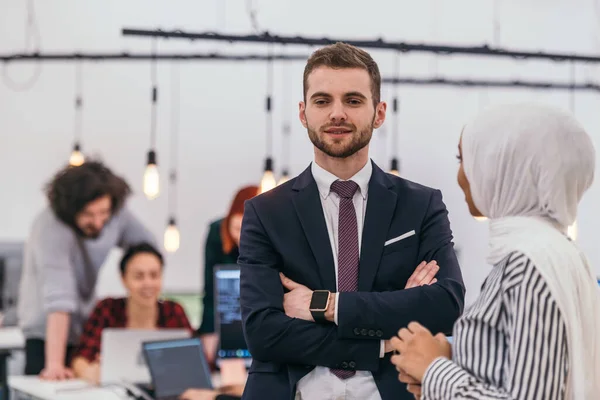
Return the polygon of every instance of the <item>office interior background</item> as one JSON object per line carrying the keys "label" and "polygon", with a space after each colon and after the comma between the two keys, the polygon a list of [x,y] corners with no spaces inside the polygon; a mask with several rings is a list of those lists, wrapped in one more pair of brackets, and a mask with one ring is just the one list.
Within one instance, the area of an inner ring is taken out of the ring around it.
{"label": "office interior background", "polygon": [[[82,93],[80,146],[86,157],[99,158],[128,180],[135,192],[128,204],[161,241],[169,219],[169,197],[180,234],[180,247],[175,253],[166,253],[165,292],[172,295],[190,295],[198,302],[203,286],[203,248],[209,222],[225,215],[235,191],[242,185],[260,183],[267,155],[272,156],[276,178],[288,167],[291,177],[301,173],[313,159],[312,146],[298,118],[298,103],[302,98],[303,60],[273,62],[272,93],[269,89],[267,61],[190,60],[186,61],[157,60],[156,79],[159,94],[156,109],[156,148],[160,178],[160,195],[151,201],[142,193],[147,153],[151,146],[151,115],[152,61],[144,60],[62,61],[12,62],[0,64],[0,237],[2,243],[24,242],[34,217],[46,204],[42,186],[68,161],[74,144],[77,87]],[[0,0],[0,56],[18,53],[151,53],[154,45],[157,53],[265,54],[269,52],[308,56],[317,46],[240,43],[179,39],[157,39],[122,35],[123,27],[242,34],[269,32],[280,35],[353,39],[378,39],[394,42],[435,43],[462,46],[489,46],[526,51],[596,54],[600,53],[600,7],[596,1],[534,0],[381,1],[253,1],[231,0],[179,1],[51,1]],[[456,182],[458,141],[463,124],[481,108],[491,104],[533,100],[571,109],[599,146],[600,136],[600,93],[588,90],[540,90],[524,88],[451,87],[383,84],[381,97],[389,103],[388,121],[374,133],[370,157],[387,171],[394,156],[400,160],[400,176],[442,190],[449,212],[467,290],[466,303],[473,302],[490,267],[486,263],[487,223],[470,217],[462,193]],[[367,49],[376,59],[384,77],[514,80],[592,83],[600,81],[599,64],[393,51]],[[600,192],[598,182],[588,191],[579,209],[577,240],[600,275],[600,248],[597,244]],[[98,297],[124,294],[117,268],[118,250],[108,259],[98,281]],[[395,95],[400,100],[396,130],[391,104]],[[274,103],[270,117],[265,110],[265,98],[270,92]],[[176,166],[176,185],[168,185],[171,166]],[[272,142],[266,134],[272,122]]]}

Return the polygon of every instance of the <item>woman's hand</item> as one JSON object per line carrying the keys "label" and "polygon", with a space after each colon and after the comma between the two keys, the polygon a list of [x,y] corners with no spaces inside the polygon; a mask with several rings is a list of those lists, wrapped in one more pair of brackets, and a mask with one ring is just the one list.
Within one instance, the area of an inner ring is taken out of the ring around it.
{"label": "woman's hand", "polygon": [[416,400],[420,400],[421,396],[421,383],[404,372],[400,370],[399,377],[399,381],[407,384],[407,391],[412,394],[413,394]]}
{"label": "woman's hand", "polygon": [[90,362],[86,359],[80,356],[74,359],[72,363],[72,366],[75,376],[91,384],[96,385],[100,384],[100,357],[99,353],[96,357],[94,362]]}
{"label": "woman's hand", "polygon": [[403,328],[399,331],[398,336],[391,339],[391,345],[399,354],[392,356],[391,360],[398,371],[406,374],[420,383],[428,367],[436,358],[441,357],[451,358],[451,347],[445,336],[440,333],[434,337],[425,327],[415,322],[411,322],[407,328]]}

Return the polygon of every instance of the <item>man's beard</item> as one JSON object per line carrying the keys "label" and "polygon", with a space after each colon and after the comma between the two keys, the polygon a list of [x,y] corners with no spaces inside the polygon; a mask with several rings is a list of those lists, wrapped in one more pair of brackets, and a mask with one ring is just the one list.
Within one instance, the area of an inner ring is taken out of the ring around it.
{"label": "man's beard", "polygon": [[91,227],[85,227],[85,229],[82,229],[75,225],[74,228],[78,235],[79,236],[84,239],[91,239],[93,240],[99,238],[101,234],[103,229],[97,230],[95,228]]}
{"label": "man's beard", "polygon": [[[331,157],[338,158],[346,158],[353,155],[368,145],[371,139],[373,131],[373,127],[374,117],[370,124],[359,132],[354,125],[330,125],[324,128],[324,130],[333,126],[340,126],[353,130],[353,136],[351,141],[343,147],[336,146],[336,144],[330,144],[324,141],[315,130],[311,128],[307,120],[307,128],[309,137],[314,146],[324,153]],[[328,135],[324,131],[322,135]],[[355,133],[358,131],[358,135]]]}

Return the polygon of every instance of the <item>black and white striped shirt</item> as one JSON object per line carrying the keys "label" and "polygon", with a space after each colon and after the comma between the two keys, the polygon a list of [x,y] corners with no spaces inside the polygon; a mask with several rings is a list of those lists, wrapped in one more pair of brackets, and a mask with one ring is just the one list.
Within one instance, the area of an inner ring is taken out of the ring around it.
{"label": "black and white striped shirt", "polygon": [[544,280],[527,257],[519,253],[514,253],[494,267],[484,283],[478,299],[459,319],[454,328],[453,354],[451,361],[440,357],[428,368],[422,382],[423,400],[462,399],[508,399],[547,400],[564,399],[568,372],[568,354],[565,322]]}

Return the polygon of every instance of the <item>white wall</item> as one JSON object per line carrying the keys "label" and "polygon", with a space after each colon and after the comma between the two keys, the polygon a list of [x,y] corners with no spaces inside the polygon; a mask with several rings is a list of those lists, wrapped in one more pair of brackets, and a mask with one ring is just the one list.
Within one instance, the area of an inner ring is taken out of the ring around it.
{"label": "white wall", "polygon": [[[181,65],[181,123],[179,217],[182,239],[181,250],[167,259],[166,286],[170,289],[199,291],[201,285],[202,246],[208,222],[224,213],[237,186],[260,180],[265,147],[264,130],[265,63],[187,62]],[[40,188],[69,156],[73,129],[74,64],[54,62],[42,64],[41,76],[30,90],[16,93],[0,82],[0,239],[24,239],[34,215],[46,204]],[[462,250],[462,265],[468,289],[467,301],[471,302],[489,269],[485,262],[487,226],[470,218],[456,182],[456,147],[462,123],[483,103],[533,99],[568,107],[568,93],[497,90],[481,91],[444,88],[400,87],[402,110],[400,149],[404,177],[442,189],[458,244]],[[256,1],[258,27],[282,34],[320,35],[459,44],[480,44],[492,41],[492,3],[474,0],[438,1],[367,1]],[[149,40],[121,36],[121,27],[180,29],[199,31],[217,29],[244,34],[252,29],[244,1],[109,1],[85,2],[60,0],[34,3],[44,51],[149,51]],[[149,110],[150,70],[148,62],[85,63],[84,68],[84,151],[98,154],[117,172],[127,177],[136,192],[130,206],[161,237],[166,221],[166,193],[152,203],[141,195],[141,181],[149,139]],[[597,52],[598,32],[593,2],[543,1],[499,1],[500,46],[530,50]],[[457,56],[440,56],[437,63],[431,55],[408,53],[401,57],[401,74],[428,76],[434,73],[450,77],[513,78],[568,80],[568,65]],[[296,103],[301,97],[302,62],[290,63],[289,102],[282,104],[282,64],[276,65],[275,102],[275,128],[281,127],[283,117],[292,119],[292,173],[299,174],[312,158],[311,146],[296,116]],[[26,1],[1,0],[0,5],[0,53],[23,51]],[[170,63],[159,64],[159,163],[166,188],[170,107]],[[600,272],[600,251],[593,241],[600,216],[594,206],[600,199],[597,185],[593,187],[580,206],[580,242]],[[263,46],[173,41],[160,41],[158,50],[189,51],[263,51]],[[576,113],[598,144],[600,139],[597,95],[577,93]],[[120,293],[116,270],[117,253],[113,253],[100,280],[100,293]],[[387,126],[388,135],[375,134],[372,156],[387,168],[391,122]],[[35,68],[29,64],[13,64],[6,71],[16,81],[27,80]],[[392,73],[393,53],[373,50],[384,76]],[[595,65],[577,68],[580,80],[593,79],[598,74]],[[286,51],[308,54],[311,49],[295,47]],[[275,156],[280,153],[280,139],[276,135]],[[385,88],[383,93],[390,101],[393,88]]]}

